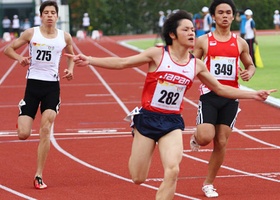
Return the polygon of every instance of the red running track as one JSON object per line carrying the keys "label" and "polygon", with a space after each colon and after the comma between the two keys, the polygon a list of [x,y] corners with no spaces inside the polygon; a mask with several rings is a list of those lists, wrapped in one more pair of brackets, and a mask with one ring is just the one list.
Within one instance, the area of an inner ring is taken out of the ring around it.
{"label": "red running track", "polygon": [[[131,182],[127,166],[132,140],[128,123],[123,120],[126,114],[136,106],[140,106],[141,93],[147,66],[142,66],[136,69],[127,69],[120,71],[107,70],[91,67],[75,68],[75,79],[71,81],[61,80],[61,96],[62,100],[61,109],[54,126],[54,134],[52,138],[52,144],[44,173],[44,180],[49,187],[45,190],[35,190],[32,185],[36,166],[36,153],[38,141],[39,113],[35,122],[32,136],[27,141],[19,141],[16,136],[15,127],[18,111],[17,104],[23,96],[26,70],[3,55],[3,47],[7,43],[1,43],[0,86],[0,153],[1,159],[0,172],[0,199],[54,199],[64,200],[73,199],[118,200],[122,199],[129,200],[141,199],[146,200],[154,199],[156,191],[162,179],[163,172],[157,151],[156,149],[148,180],[139,187]],[[265,103],[252,100],[241,100],[241,109],[234,132],[229,141],[226,158],[215,182],[215,186],[220,194],[219,199],[234,200],[280,199],[280,173],[279,169],[280,159],[280,114],[279,109]],[[189,138],[195,127],[196,105],[199,96],[198,91],[199,81],[195,81],[193,87],[187,92],[184,113],[186,128],[183,135],[185,145],[184,156],[181,167],[175,199],[206,199],[201,192],[201,187],[207,171],[207,164],[211,151],[211,145],[205,147],[199,152],[190,152],[189,143]],[[75,52],[81,52],[95,56],[128,56],[138,53],[117,43],[123,40],[147,37],[155,37],[150,35],[139,35],[137,36],[124,36],[104,37],[98,41],[87,39],[78,41],[74,37],[75,47]],[[66,58],[62,58],[61,73],[66,66]],[[23,48],[18,51],[26,53]]]}

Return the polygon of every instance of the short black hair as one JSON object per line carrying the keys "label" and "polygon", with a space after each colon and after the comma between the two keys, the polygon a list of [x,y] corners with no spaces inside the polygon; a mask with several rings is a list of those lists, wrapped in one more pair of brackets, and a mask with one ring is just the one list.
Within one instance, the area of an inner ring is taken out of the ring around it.
{"label": "short black hair", "polygon": [[176,12],[171,14],[170,15],[166,20],[163,26],[163,35],[166,45],[172,45],[172,40],[169,34],[172,33],[174,33],[177,38],[177,32],[176,30],[179,25],[179,22],[184,19],[187,19],[191,21],[192,23],[192,15],[186,11],[182,10],[180,10]]}
{"label": "short black hair", "polygon": [[41,17],[42,15],[42,14],[46,6],[54,6],[57,14],[58,16],[58,6],[56,1],[52,0],[46,0],[48,1],[44,1],[41,5],[39,10],[40,12]]}
{"label": "short black hair", "polygon": [[233,1],[231,0],[213,0],[213,1],[209,8],[209,11],[211,15],[215,15],[215,11],[217,6],[223,3],[230,5],[231,9],[232,7],[233,15],[237,14],[236,13],[236,7]]}

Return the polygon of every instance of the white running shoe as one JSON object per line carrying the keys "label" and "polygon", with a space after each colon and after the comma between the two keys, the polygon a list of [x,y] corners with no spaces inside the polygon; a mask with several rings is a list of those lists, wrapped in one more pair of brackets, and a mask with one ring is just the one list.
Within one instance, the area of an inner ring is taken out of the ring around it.
{"label": "white running shoe", "polygon": [[190,139],[190,147],[192,151],[198,151],[200,149],[200,145],[196,142],[194,135],[192,135]]}
{"label": "white running shoe", "polygon": [[217,197],[219,196],[217,192],[216,191],[216,190],[213,185],[204,185],[202,188],[202,190],[204,193],[206,197],[210,198]]}

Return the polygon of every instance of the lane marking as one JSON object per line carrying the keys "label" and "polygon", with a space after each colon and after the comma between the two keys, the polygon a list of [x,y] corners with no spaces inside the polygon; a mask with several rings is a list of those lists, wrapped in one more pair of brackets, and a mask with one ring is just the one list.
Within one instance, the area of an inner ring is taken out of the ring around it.
{"label": "lane marking", "polygon": [[240,130],[238,130],[238,129],[234,127],[233,129],[239,133],[241,135],[252,140],[265,145],[268,146],[273,147],[279,149],[280,149],[280,146],[269,143],[259,139],[255,137],[251,136]]}
{"label": "lane marking", "polygon": [[[237,175],[235,174],[230,174],[228,175],[219,175],[215,177],[218,178],[234,178],[247,177],[251,177],[251,176],[244,174]],[[279,177],[280,179],[280,172],[268,172],[270,173],[264,172],[266,173],[254,173],[256,174],[265,176],[270,177]],[[200,179],[204,179],[207,177],[203,176],[192,176],[188,177],[178,177],[178,180],[187,180]],[[158,182],[163,181],[163,180],[162,176],[161,178],[157,177],[159,178],[149,178],[148,177],[147,182]]]}
{"label": "lane marking", "polygon": [[[71,154],[60,147],[58,143],[57,143],[53,133],[53,127],[55,126],[52,126],[51,134],[50,138],[51,142],[56,149],[63,154],[69,158],[82,165],[99,172],[113,177],[130,183],[133,183],[131,179],[129,178],[127,178],[105,170],[94,166],[84,161],[79,159]],[[179,196],[187,199],[196,200],[200,200],[194,197],[193,197],[178,193],[175,193],[175,196]],[[158,190],[158,187],[153,186],[145,183],[139,185],[145,187],[155,190]]]}
{"label": "lane marking", "polygon": [[[242,174],[249,176],[258,178],[274,182],[276,182],[280,183],[280,180],[275,179],[267,177],[257,174],[248,172],[241,170],[231,167],[223,165],[221,165],[221,168],[227,169],[227,170]],[[207,164],[208,164],[208,161],[207,160],[201,159],[197,157],[192,156],[184,153],[183,156],[190,159],[200,162]]]}
{"label": "lane marking", "polygon": [[111,94],[85,94],[86,97],[98,97],[111,96]]}
{"label": "lane marking", "polygon": [[36,200],[36,199],[30,196],[28,196],[24,194],[14,190],[5,186],[0,184],[0,189],[2,189],[17,196],[18,196],[27,200]]}
{"label": "lane marking", "polygon": [[[65,135],[65,136],[76,135],[83,135],[87,134],[89,135],[93,135],[98,134],[96,135],[105,134],[112,134],[113,131],[115,135],[116,134],[131,134],[131,131],[118,131],[127,128],[119,127],[114,127],[116,128],[107,129],[109,128],[103,129],[98,129],[94,128],[90,129],[91,128],[83,129],[68,129],[66,130],[70,132],[65,132],[55,133],[56,136],[60,136]],[[265,128],[255,129],[235,129],[234,128],[233,133],[248,132],[255,132],[255,134],[261,133],[264,132],[278,132],[280,131],[280,127],[278,128],[273,128]],[[14,130],[0,130],[0,137],[13,136],[17,136],[17,132]],[[195,131],[195,127],[193,128],[187,128],[183,131],[183,135],[186,134],[191,134]],[[32,133],[31,136],[37,136],[40,134],[36,133]],[[32,130],[32,132],[35,132],[35,130]],[[103,123],[99,123],[97,124],[101,124]]]}
{"label": "lane marking", "polygon": [[[0,80],[0,86],[8,76],[18,63],[18,61],[14,61],[14,63],[12,65],[6,72]],[[28,50],[28,46],[26,46],[20,55],[24,55],[27,51]]]}

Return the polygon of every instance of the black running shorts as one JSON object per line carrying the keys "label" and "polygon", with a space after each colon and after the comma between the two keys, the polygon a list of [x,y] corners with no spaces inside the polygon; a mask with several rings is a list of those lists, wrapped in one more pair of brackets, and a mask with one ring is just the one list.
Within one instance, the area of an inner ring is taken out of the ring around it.
{"label": "black running shorts", "polygon": [[163,136],[174,130],[179,129],[183,131],[185,127],[183,117],[179,114],[167,114],[154,112],[146,110],[142,108],[141,107],[140,114],[134,116],[133,120],[133,124],[132,127],[136,128],[139,132],[141,134],[156,141],[156,142]]}
{"label": "black running shorts", "polygon": [[216,95],[213,91],[208,93],[200,96],[199,106],[198,108],[197,115],[196,124],[209,123],[215,125],[220,124],[224,124],[232,128],[233,128],[234,124],[235,124],[238,112],[238,109],[239,103],[237,99],[231,99],[223,97]]}
{"label": "black running shorts", "polygon": [[45,81],[30,79],[28,79],[27,82],[24,99],[21,100],[19,104],[19,116],[23,115],[27,115],[33,118],[34,119],[36,115],[39,106],[40,104],[40,110],[42,114],[46,109],[50,109],[53,110],[58,113],[60,105],[60,88],[59,83],[58,81],[52,82],[54,81]]}

